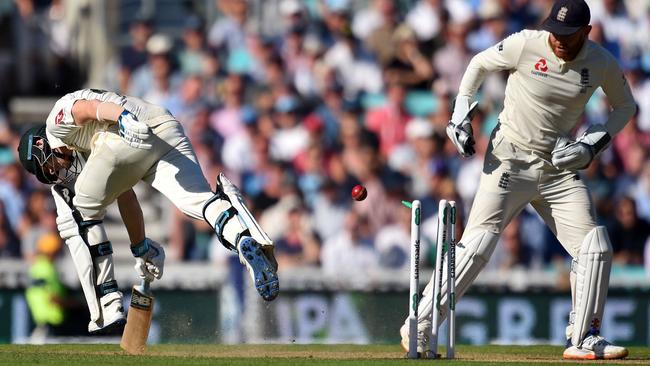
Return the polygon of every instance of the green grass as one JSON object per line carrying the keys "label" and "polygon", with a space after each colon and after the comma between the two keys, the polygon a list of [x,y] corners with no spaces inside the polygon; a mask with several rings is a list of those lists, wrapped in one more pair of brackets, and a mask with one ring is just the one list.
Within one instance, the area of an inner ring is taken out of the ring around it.
{"label": "green grass", "polygon": [[[281,365],[334,365],[338,366],[351,365],[410,365],[431,362],[426,360],[408,360],[399,346],[385,345],[358,346],[354,345],[237,345],[233,346],[217,345],[156,345],[148,347],[146,356],[132,356],[124,354],[117,344],[94,344],[92,345],[0,345],[0,365],[10,365],[14,366],[27,365],[97,366],[124,365],[154,366],[175,365],[260,365],[268,366]],[[557,346],[459,346],[456,350],[457,359],[448,361],[442,360],[444,364],[462,365],[505,364],[509,366],[520,365],[561,365],[576,364],[576,363],[561,360],[562,348]],[[606,364],[650,365],[650,347],[631,347],[629,359],[621,361],[584,361],[577,364]]]}

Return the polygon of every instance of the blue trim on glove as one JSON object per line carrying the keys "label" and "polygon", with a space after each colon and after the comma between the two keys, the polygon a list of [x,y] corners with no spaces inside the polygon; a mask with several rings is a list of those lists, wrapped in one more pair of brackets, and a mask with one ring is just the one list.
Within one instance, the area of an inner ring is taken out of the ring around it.
{"label": "blue trim on glove", "polygon": [[149,240],[150,239],[146,238],[144,240],[139,243],[135,245],[130,247],[132,253],[134,257],[141,257],[148,252],[150,247]]}

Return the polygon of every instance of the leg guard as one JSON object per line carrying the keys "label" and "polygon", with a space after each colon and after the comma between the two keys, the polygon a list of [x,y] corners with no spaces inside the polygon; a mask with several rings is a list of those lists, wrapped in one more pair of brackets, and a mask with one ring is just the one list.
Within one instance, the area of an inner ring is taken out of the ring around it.
{"label": "leg guard", "polygon": [[222,244],[229,249],[237,252],[241,263],[247,268],[258,291],[263,298],[268,301],[272,300],[279,294],[279,283],[277,275],[277,264],[273,252],[273,244],[269,237],[261,228],[245,205],[238,189],[221,173],[217,179],[217,189],[214,196],[206,202],[203,208],[203,217],[213,228]]}
{"label": "leg guard", "polygon": [[101,316],[101,311],[95,286],[95,271],[92,258],[88,247],[84,241],[80,236],[73,236],[65,241],[72,257],[88,307],[90,314],[90,318],[91,322],[98,322]]}
{"label": "leg guard", "polygon": [[273,246],[272,241],[259,225],[246,206],[239,191],[222,172],[217,179],[217,189],[214,196],[206,202],[203,208],[203,217],[214,229],[223,245],[232,250],[236,250],[236,247],[241,237],[246,236],[252,237],[256,241],[262,246]]}
{"label": "leg guard", "polygon": [[[87,246],[87,254],[92,260],[92,272],[93,276],[92,281],[96,298],[99,303],[99,314],[91,314],[91,320],[88,328],[90,333],[103,333],[107,331],[107,327],[123,326],[125,322],[122,304],[122,295],[118,290],[117,283],[114,278],[114,273],[112,253],[113,253],[112,246],[108,240],[101,220],[89,220],[80,222],[80,235]],[[86,273],[85,277],[90,277]]]}
{"label": "leg guard", "polygon": [[608,289],[612,258],[612,247],[605,227],[599,226],[593,229],[585,236],[577,258],[573,263],[572,270],[575,274],[575,305],[572,313],[576,314],[569,320],[574,324],[571,332],[571,344],[580,348],[587,334],[598,335]]}
{"label": "leg guard", "polygon": [[[498,238],[497,234],[487,231],[483,231],[466,240],[462,239],[456,246],[456,300],[460,299],[486,264],[495,249]],[[430,330],[432,323],[432,309],[434,305],[433,293],[434,283],[433,275],[424,291],[419,304],[418,327],[419,331]],[[440,293],[440,312],[439,325],[444,321],[448,304],[447,293],[447,281],[445,272]]]}

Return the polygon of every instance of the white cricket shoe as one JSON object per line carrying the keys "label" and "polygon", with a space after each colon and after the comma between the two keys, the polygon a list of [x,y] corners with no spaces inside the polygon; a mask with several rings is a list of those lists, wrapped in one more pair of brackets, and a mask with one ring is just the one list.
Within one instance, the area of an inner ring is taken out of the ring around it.
{"label": "white cricket shoe", "polygon": [[616,359],[621,359],[628,356],[628,350],[624,347],[614,345],[609,342],[603,337],[599,335],[588,335],[583,342],[580,348],[572,345],[564,350],[563,359],[578,360]]}
{"label": "white cricket shoe", "polygon": [[[417,347],[418,357],[422,356],[428,347],[429,339],[427,332],[418,330]],[[401,340],[400,344],[404,351],[408,353],[409,349],[409,325],[404,323],[400,329]]]}
{"label": "white cricket shoe", "polygon": [[124,308],[122,304],[122,292],[116,291],[103,296],[100,300],[102,310],[102,314],[100,318],[97,322],[93,321],[89,322],[88,330],[91,335],[110,335],[121,334],[126,323],[126,318],[124,312]]}

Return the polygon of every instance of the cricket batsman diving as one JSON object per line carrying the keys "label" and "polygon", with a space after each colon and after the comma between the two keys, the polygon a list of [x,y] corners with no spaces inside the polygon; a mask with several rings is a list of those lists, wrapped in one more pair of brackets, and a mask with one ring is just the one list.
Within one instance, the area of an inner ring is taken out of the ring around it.
{"label": "cricket batsman diving", "polygon": [[165,109],[136,98],[96,89],[84,89],[64,96],[56,102],[44,125],[29,129],[21,138],[18,149],[22,166],[44,184],[53,184],[51,191],[56,202],[58,228],[70,251],[89,307],[91,319],[88,329],[91,334],[120,332],[126,322],[122,304],[122,297],[114,278],[112,258],[113,249],[102,222],[108,205],[117,200],[131,243],[131,250],[136,260],[135,268],[142,279],[149,281],[162,278],[165,255],[161,245],[146,237],[142,213],[132,188],[141,179],[165,195],[185,214],[196,219],[203,219],[211,225],[223,245],[238,253],[241,262],[248,270],[260,295],[266,300],[272,300],[280,293],[272,242],[248,210],[238,189],[221,173],[217,179],[216,192],[212,192],[197,161],[194,151],[179,122]]}
{"label": "cricket batsman diving", "polygon": [[[473,100],[487,73],[505,70],[509,71],[503,111],[499,114],[499,123],[492,133],[478,190],[469,215],[465,232],[457,246],[456,261],[456,295],[462,296],[488,261],[504,228],[530,202],[573,259],[570,275],[572,298],[572,309],[566,330],[567,346],[563,354],[564,359],[619,359],[628,356],[628,349],[610,343],[599,334],[608,287],[612,256],[612,248],[605,227],[597,225],[594,209],[586,186],[576,171],[586,168],[633,116],[637,109],[629,87],[614,57],[603,48],[588,39],[590,29],[590,10],[584,0],[556,0],[540,31],[526,30],[513,34],[494,46],[474,56],[463,77],[446,132],[462,156],[470,156],[474,153],[470,111],[475,106]],[[606,123],[590,126],[575,140],[569,134],[579,123],[587,102],[598,87],[602,88],[612,108]],[[419,307],[421,316],[418,320],[418,352],[424,351],[431,328],[432,282],[425,289]],[[447,314],[446,279],[441,290],[441,314]],[[406,324],[401,330],[403,348],[408,349],[408,328]]]}

